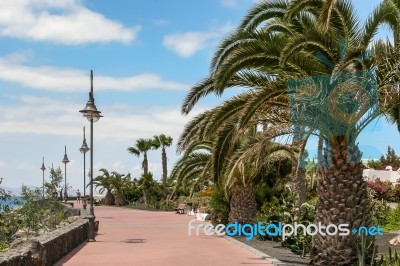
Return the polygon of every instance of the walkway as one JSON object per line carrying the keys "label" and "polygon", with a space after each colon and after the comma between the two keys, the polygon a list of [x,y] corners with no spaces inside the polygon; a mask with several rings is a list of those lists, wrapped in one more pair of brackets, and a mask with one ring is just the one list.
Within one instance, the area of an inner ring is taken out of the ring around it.
{"label": "walkway", "polygon": [[201,235],[197,237],[188,235],[188,222],[194,217],[185,215],[181,215],[170,212],[152,212],[105,206],[95,206],[95,215],[100,222],[98,235],[96,237],[96,242],[83,243],[55,265],[144,265],[148,266],[156,265],[274,265],[268,261],[221,237]]}

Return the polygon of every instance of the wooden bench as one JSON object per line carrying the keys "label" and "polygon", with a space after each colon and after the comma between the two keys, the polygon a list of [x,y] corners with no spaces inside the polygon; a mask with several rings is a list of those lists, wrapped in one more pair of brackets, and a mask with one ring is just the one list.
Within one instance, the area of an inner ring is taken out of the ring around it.
{"label": "wooden bench", "polygon": [[175,210],[178,212],[176,213],[183,214],[184,214],[186,208],[186,204],[179,204],[177,208]]}

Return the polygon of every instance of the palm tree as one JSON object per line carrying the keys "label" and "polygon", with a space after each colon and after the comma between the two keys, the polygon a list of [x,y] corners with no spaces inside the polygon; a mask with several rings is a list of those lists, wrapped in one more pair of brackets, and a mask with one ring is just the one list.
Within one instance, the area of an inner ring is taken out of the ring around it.
{"label": "palm tree", "polygon": [[175,180],[175,185],[173,190],[168,199],[171,200],[175,195],[177,191],[183,184],[191,182],[192,189],[189,198],[193,195],[193,189],[197,186],[208,181],[212,181],[211,164],[212,166],[211,150],[212,152],[212,142],[208,141],[201,142],[193,142],[185,151],[183,155],[176,163],[173,168],[170,176],[171,180]]}
{"label": "palm tree", "polygon": [[126,200],[124,196],[124,189],[128,188],[131,184],[131,181],[130,174],[126,175],[117,173],[118,172],[113,171],[112,173],[111,171],[110,182],[113,191],[115,195],[115,203],[117,206],[121,206],[126,205]]}
{"label": "palm tree", "polygon": [[[108,171],[106,169],[102,168],[103,169],[98,170],[104,174],[98,176],[93,179],[93,184],[96,188],[100,187],[99,192],[101,194],[105,191],[106,191],[105,200],[105,204],[108,205],[113,205],[115,201],[115,197],[112,193],[112,182],[111,184],[112,177]],[[91,182],[90,183],[86,186],[90,186]]]}
{"label": "palm tree", "polygon": [[[350,1],[296,0],[291,2],[278,0],[262,2],[249,11],[239,28],[221,43],[212,61],[210,76],[202,81],[190,91],[182,107],[182,111],[187,113],[200,98],[211,93],[222,94],[226,88],[252,83],[251,100],[236,109],[231,106],[231,113],[226,112],[219,120],[223,119],[234,112],[243,114],[236,125],[224,123],[225,127],[220,130],[220,138],[226,144],[217,149],[217,155],[223,155],[233,143],[233,137],[244,129],[248,124],[266,104],[275,105],[276,97],[287,97],[287,104],[289,99],[287,81],[306,81],[314,85],[315,95],[307,112],[312,113],[315,119],[307,119],[306,112],[302,117],[298,116],[297,124],[311,132],[323,135],[325,146],[324,153],[319,162],[321,178],[318,184],[318,197],[316,222],[338,224],[344,221],[348,222],[350,227],[369,226],[371,222],[365,183],[362,176],[361,154],[356,143],[356,138],[369,122],[379,115],[376,104],[372,102],[371,108],[360,110],[360,116],[349,125],[344,120],[333,124],[326,106],[321,109],[322,103],[326,104],[326,100],[323,96],[330,95],[326,88],[312,82],[310,78],[329,74],[331,87],[338,86],[343,82],[343,78],[360,82],[368,81],[376,77],[370,70],[374,68],[374,61],[364,56],[381,22],[395,21],[393,28],[398,36],[399,9],[391,10],[387,6],[396,1],[385,1],[362,26],[357,20]],[[316,235],[312,255],[312,264],[350,264],[356,259],[354,246],[349,237],[337,237]],[[184,131],[187,136],[180,144],[187,144],[189,139],[197,134],[201,138],[206,130],[193,125],[192,129]],[[203,119],[201,126],[213,127],[218,119],[207,119],[211,115],[205,114],[193,121]],[[226,160],[228,156],[217,156],[214,165],[218,171],[219,161]],[[299,106],[299,102],[293,102],[289,107]],[[374,97],[372,89],[368,96]],[[351,83],[346,86],[353,90]]]}
{"label": "palm tree", "polygon": [[153,144],[153,140],[151,139],[145,139],[141,138],[136,141],[136,146],[127,148],[128,152],[138,157],[142,154],[143,154],[143,158],[142,167],[144,174],[148,174],[148,165],[147,152],[151,149]]}
{"label": "palm tree", "polygon": [[173,138],[172,137],[162,134],[160,135],[155,135],[153,138],[153,145],[154,149],[162,148],[162,165],[163,173],[162,180],[162,184],[164,195],[166,198],[168,193],[167,188],[167,162],[166,147],[168,147],[172,145]]}
{"label": "palm tree", "polygon": [[143,199],[146,206],[149,206],[149,201],[148,203],[149,197],[149,193],[154,182],[153,178],[153,174],[150,172],[146,173],[148,174],[143,174],[141,178],[138,182],[138,187],[142,189],[143,193]]}

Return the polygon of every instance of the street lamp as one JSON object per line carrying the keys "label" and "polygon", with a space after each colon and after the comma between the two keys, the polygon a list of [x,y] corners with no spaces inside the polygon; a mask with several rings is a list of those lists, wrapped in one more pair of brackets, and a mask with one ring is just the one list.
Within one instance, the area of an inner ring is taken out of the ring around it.
{"label": "street lamp", "polygon": [[93,201],[93,123],[97,122],[102,116],[100,111],[98,111],[95,105],[93,90],[93,70],[91,70],[90,78],[91,80],[91,89],[89,94],[89,98],[86,105],[84,109],[79,111],[84,114],[82,115],[87,118],[90,123],[90,136],[91,134],[90,142],[91,140],[90,147],[90,166],[91,170],[90,175],[90,198],[91,196],[89,215],[88,214],[89,224],[89,230],[88,239],[94,241],[95,241],[94,230],[94,221],[95,217],[94,212]]}
{"label": "street lamp", "polygon": [[64,163],[65,167],[65,179],[64,177],[65,181],[64,194],[64,201],[67,202],[68,195],[67,192],[67,179],[66,164],[69,163],[69,162],[66,151],[66,145],[65,147],[65,152],[64,157],[62,163]]}
{"label": "street lamp", "polygon": [[43,174],[43,182],[42,180],[43,188],[43,200],[44,198],[44,172],[46,169],[44,165],[44,156],[42,159],[42,165],[40,169],[42,170]]}
{"label": "street lamp", "polygon": [[82,154],[83,152],[84,158],[84,169],[83,173],[84,185],[84,191],[82,203],[83,203],[83,209],[87,210],[86,209],[86,205],[87,207],[86,200],[86,178],[85,174],[86,176],[85,168],[86,170],[85,161],[86,161],[85,159],[86,155],[85,155],[88,150],[90,150],[88,146],[87,145],[85,135],[85,127],[83,127],[83,143],[80,149],[79,149]]}

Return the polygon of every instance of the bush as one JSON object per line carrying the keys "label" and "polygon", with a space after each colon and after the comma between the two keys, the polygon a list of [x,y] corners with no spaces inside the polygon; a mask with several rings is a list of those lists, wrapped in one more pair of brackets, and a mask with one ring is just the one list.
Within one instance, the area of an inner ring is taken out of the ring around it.
{"label": "bush", "polygon": [[389,211],[388,214],[387,218],[387,222],[383,227],[385,232],[386,231],[400,230],[400,205],[399,205],[394,209]]}
{"label": "bush", "polygon": [[383,199],[378,199],[376,196],[376,192],[372,189],[368,188],[368,195],[371,206],[371,209],[372,221],[374,225],[381,225],[381,226],[387,223],[388,221],[388,216],[390,211],[390,207],[388,206],[386,201]]}
{"label": "bush", "polygon": [[165,211],[174,211],[177,205],[178,204],[174,201],[170,200],[164,200],[160,202],[159,209]]}
{"label": "bush", "polygon": [[[257,221],[261,222],[265,227],[269,224],[274,224],[278,226],[279,221],[283,224],[292,224],[296,222],[302,224],[307,227],[311,223],[314,221],[316,201],[315,199],[309,201],[303,204],[300,209],[294,207],[295,196],[288,190],[280,199],[274,197],[271,201],[266,203],[262,206],[260,211],[257,215]],[[304,235],[304,233],[301,229],[297,231],[297,235],[293,235],[285,239],[282,243],[282,245],[288,247],[293,253],[300,254],[303,256],[310,251],[312,238],[308,235]],[[279,236],[273,238],[269,236],[258,236],[264,240],[274,240],[283,241]]]}
{"label": "bush", "polygon": [[226,198],[224,192],[219,190],[216,190],[212,195],[209,202],[209,209],[211,217],[211,221],[213,225],[222,224],[228,225],[229,221],[230,203]]}
{"label": "bush", "polygon": [[[16,212],[11,209],[8,204],[11,200],[11,193],[1,188],[0,189],[0,252],[8,248],[8,244],[12,237],[17,231],[20,227],[19,219],[18,218]],[[2,178],[0,178],[0,185],[2,182]]]}

